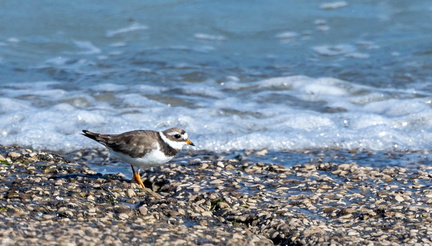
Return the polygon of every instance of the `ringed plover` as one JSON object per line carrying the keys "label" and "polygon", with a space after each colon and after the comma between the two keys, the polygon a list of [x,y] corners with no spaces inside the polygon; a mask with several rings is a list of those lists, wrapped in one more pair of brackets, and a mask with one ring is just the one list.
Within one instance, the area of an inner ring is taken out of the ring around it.
{"label": "ringed plover", "polygon": [[[98,142],[108,148],[111,155],[130,164],[133,174],[133,178],[141,187],[145,189],[145,186],[142,181],[140,175],[140,168],[144,168],[161,165],[169,161],[186,145],[196,146],[188,139],[186,131],[180,128],[171,128],[161,132],[150,130],[139,130],[131,131],[119,134],[103,134],[91,132],[87,130],[83,130],[83,135]],[[138,168],[137,172],[135,171],[134,166]]]}

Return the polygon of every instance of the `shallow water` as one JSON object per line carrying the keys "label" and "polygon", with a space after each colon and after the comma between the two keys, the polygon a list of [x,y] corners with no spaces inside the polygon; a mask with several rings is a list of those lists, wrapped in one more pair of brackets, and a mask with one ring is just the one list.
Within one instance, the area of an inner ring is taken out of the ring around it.
{"label": "shallow water", "polygon": [[[209,151],[196,151],[192,150],[180,152],[170,163],[176,163],[182,165],[200,165],[202,161],[212,161],[214,164],[220,161],[235,161],[247,166],[253,163],[273,164],[280,165],[287,167],[292,167],[299,165],[323,163],[346,164],[355,164],[359,166],[364,166],[376,168],[393,167],[401,167],[414,170],[424,165],[428,165],[432,160],[432,154],[428,152],[403,152],[369,151],[334,149],[312,149],[314,150],[290,151],[272,151],[262,150],[258,151],[244,150],[238,150],[217,152]],[[101,149],[85,149],[63,155],[66,159],[87,165],[94,171],[104,174],[115,174],[122,173],[127,179],[132,179],[132,172],[129,164],[113,158],[109,158],[108,151]],[[83,157],[75,153],[77,152],[84,153]],[[91,159],[88,153],[92,153]]]}
{"label": "shallow water", "polygon": [[[0,133],[3,144],[15,144],[66,152],[97,145],[79,134],[83,128],[99,132],[116,133],[136,129],[163,129],[174,126],[184,127],[199,150],[218,151],[267,148],[274,151],[339,148],[348,150],[361,149],[375,151],[428,151],[431,147],[432,131],[431,36],[432,4],[421,0],[407,1],[290,1],[274,0],[269,2],[185,1],[161,1],[154,3],[112,1],[108,3],[81,1],[4,2],[0,11],[0,21],[2,28],[0,35],[0,63],[2,74],[0,81]],[[381,162],[391,165],[391,160]]]}

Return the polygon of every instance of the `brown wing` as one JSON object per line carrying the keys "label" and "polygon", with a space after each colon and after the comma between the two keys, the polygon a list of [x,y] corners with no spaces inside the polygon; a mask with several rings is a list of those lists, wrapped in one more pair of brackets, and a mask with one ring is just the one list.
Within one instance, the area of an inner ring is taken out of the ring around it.
{"label": "brown wing", "polygon": [[156,146],[154,141],[156,138],[158,142],[162,141],[157,131],[149,131],[139,130],[127,132],[120,134],[102,134],[94,133],[83,129],[83,135],[92,139],[106,146],[114,151],[129,155],[134,158],[141,157],[152,150]]}

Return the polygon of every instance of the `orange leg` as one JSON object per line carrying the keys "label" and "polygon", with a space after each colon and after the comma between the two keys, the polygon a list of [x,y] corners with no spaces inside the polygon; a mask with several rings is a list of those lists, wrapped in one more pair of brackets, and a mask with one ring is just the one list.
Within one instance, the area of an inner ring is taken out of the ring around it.
{"label": "orange leg", "polygon": [[132,180],[136,181],[144,190],[144,191],[157,198],[160,199],[161,197],[160,195],[147,188],[146,188],[141,179],[140,173],[140,169],[138,169],[138,172],[135,172],[134,168],[131,164],[132,172],[133,172],[133,176]]}
{"label": "orange leg", "polygon": [[146,189],[146,188],[141,179],[140,174],[140,169],[138,169],[138,172],[135,172],[134,168],[131,164],[132,171],[133,173],[133,177],[132,179],[138,183],[142,188]]}

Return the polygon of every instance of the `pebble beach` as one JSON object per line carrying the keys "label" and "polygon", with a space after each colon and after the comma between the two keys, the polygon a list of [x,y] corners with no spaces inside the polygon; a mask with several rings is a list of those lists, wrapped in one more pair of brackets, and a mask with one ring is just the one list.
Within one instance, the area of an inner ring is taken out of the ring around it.
{"label": "pebble beach", "polygon": [[[145,1],[79,1],[58,0],[50,1],[1,1],[0,23],[4,23],[0,33],[0,245],[105,245],[332,245],[432,245],[432,48],[432,1],[417,0],[367,1],[187,1],[179,0]],[[147,190],[132,182],[130,165],[111,158],[101,145],[81,135],[82,129],[113,135],[139,129],[161,131],[177,126],[186,130],[196,147],[187,146],[167,164],[140,171]]]}
{"label": "pebble beach", "polygon": [[99,155],[104,160],[106,152],[96,149],[81,150],[65,157],[45,151],[38,151],[17,146],[1,146],[0,147],[0,215],[0,245],[244,245],[432,245],[432,166],[423,165],[412,167],[388,167],[378,168],[360,165],[353,162],[342,164],[318,161],[287,167],[271,163],[255,162],[233,158],[223,158],[223,153],[217,154],[213,153],[199,158],[191,156],[189,163],[174,163],[148,169],[141,173],[146,186],[161,196],[151,196],[122,174],[101,174],[90,169],[85,163],[87,159]]}

